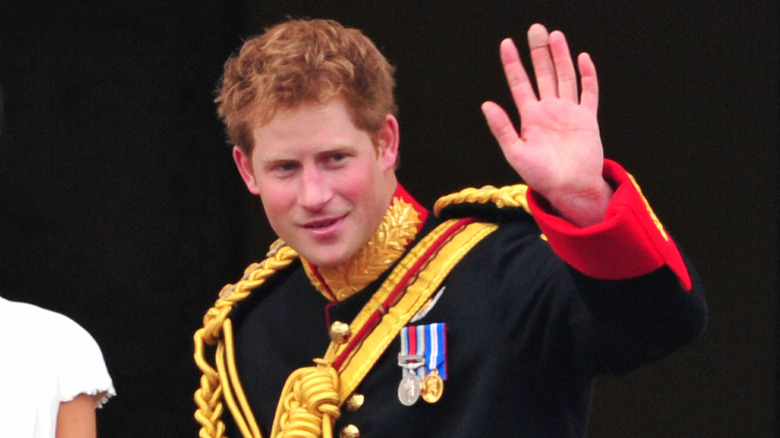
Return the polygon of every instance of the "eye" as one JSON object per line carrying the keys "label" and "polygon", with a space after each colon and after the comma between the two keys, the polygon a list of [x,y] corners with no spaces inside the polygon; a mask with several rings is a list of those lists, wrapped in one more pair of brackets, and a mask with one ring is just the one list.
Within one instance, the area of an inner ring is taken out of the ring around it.
{"label": "eye", "polygon": [[292,174],[298,169],[299,165],[296,161],[281,161],[270,164],[267,168],[269,173],[276,175],[280,177],[284,177]]}
{"label": "eye", "polygon": [[348,164],[351,156],[352,156],[349,152],[341,151],[333,151],[327,155],[325,163],[329,166],[333,168],[340,168]]}
{"label": "eye", "polygon": [[278,170],[285,172],[289,172],[294,170],[298,167],[296,163],[292,162],[287,162],[283,163],[280,163],[277,167]]}

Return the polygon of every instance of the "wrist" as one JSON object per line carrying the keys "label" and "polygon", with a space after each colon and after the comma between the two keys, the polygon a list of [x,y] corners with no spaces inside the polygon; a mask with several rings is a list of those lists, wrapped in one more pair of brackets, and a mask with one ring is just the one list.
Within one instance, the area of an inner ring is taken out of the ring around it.
{"label": "wrist", "polygon": [[606,180],[602,179],[590,189],[573,192],[568,192],[553,199],[548,200],[551,208],[560,216],[564,219],[581,228],[596,224],[603,221],[611,198],[614,192],[613,188]]}

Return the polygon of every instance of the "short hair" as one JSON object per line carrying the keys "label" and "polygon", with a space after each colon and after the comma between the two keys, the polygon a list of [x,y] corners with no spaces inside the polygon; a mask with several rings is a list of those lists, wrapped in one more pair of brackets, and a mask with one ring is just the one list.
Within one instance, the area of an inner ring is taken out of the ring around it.
{"label": "short hair", "polygon": [[224,73],[217,91],[218,114],[226,126],[227,140],[249,154],[254,149],[252,131],[256,126],[270,122],[279,110],[292,109],[303,103],[325,104],[337,96],[345,99],[355,126],[367,132],[374,143],[387,114],[396,114],[394,69],[369,38],[358,29],[347,28],[332,20],[316,19],[291,19],[268,28],[263,34],[246,40],[237,54],[233,54],[225,63]]}

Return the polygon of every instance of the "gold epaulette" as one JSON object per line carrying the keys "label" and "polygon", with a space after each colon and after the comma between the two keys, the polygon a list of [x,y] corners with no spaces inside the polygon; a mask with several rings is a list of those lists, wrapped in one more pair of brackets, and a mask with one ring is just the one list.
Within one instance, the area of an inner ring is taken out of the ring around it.
{"label": "gold epaulette", "polygon": [[443,209],[451,205],[466,204],[486,204],[491,203],[495,205],[499,208],[514,207],[520,207],[530,214],[531,212],[526,197],[528,187],[524,184],[515,184],[517,185],[506,186],[498,188],[489,185],[478,188],[467,188],[457,192],[439,198],[434,205],[434,213],[438,216]]}

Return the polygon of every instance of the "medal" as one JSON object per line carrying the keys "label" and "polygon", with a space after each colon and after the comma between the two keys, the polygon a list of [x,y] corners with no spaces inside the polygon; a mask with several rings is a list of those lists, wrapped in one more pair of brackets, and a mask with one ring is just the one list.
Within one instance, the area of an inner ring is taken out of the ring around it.
{"label": "medal", "polygon": [[446,326],[442,323],[435,323],[425,326],[425,337],[426,347],[425,351],[426,375],[422,385],[421,391],[422,399],[428,403],[436,403],[441,399],[444,388],[444,381],[447,377],[446,356]]}
{"label": "medal", "polygon": [[401,331],[401,351],[398,356],[398,363],[402,370],[402,378],[398,388],[398,397],[403,405],[408,406],[414,405],[421,396],[426,403],[436,403],[441,399],[444,387],[444,382],[447,378],[446,355],[446,326],[442,323],[435,323],[426,325],[404,327]]}
{"label": "medal", "polygon": [[398,388],[398,398],[401,403],[406,406],[411,406],[417,402],[421,394],[421,383],[419,378],[416,374],[408,373],[402,378]]}
{"label": "medal", "polygon": [[424,371],[424,357],[420,355],[412,355],[400,353],[398,357],[398,364],[403,369],[401,382],[399,383],[398,392],[399,401],[406,406],[410,406],[416,403],[420,396],[421,392],[422,381],[419,373]]}
{"label": "medal", "polygon": [[416,403],[420,396],[422,379],[425,374],[425,366],[424,345],[419,344],[414,326],[410,328],[404,327],[401,332],[401,351],[398,356],[398,364],[402,369],[402,378],[398,388],[398,397],[400,402],[405,406],[411,406]]}
{"label": "medal", "polygon": [[435,371],[427,375],[422,383],[421,390],[421,395],[424,401],[431,403],[435,403],[439,401],[443,393],[444,385],[443,380],[439,374]]}

